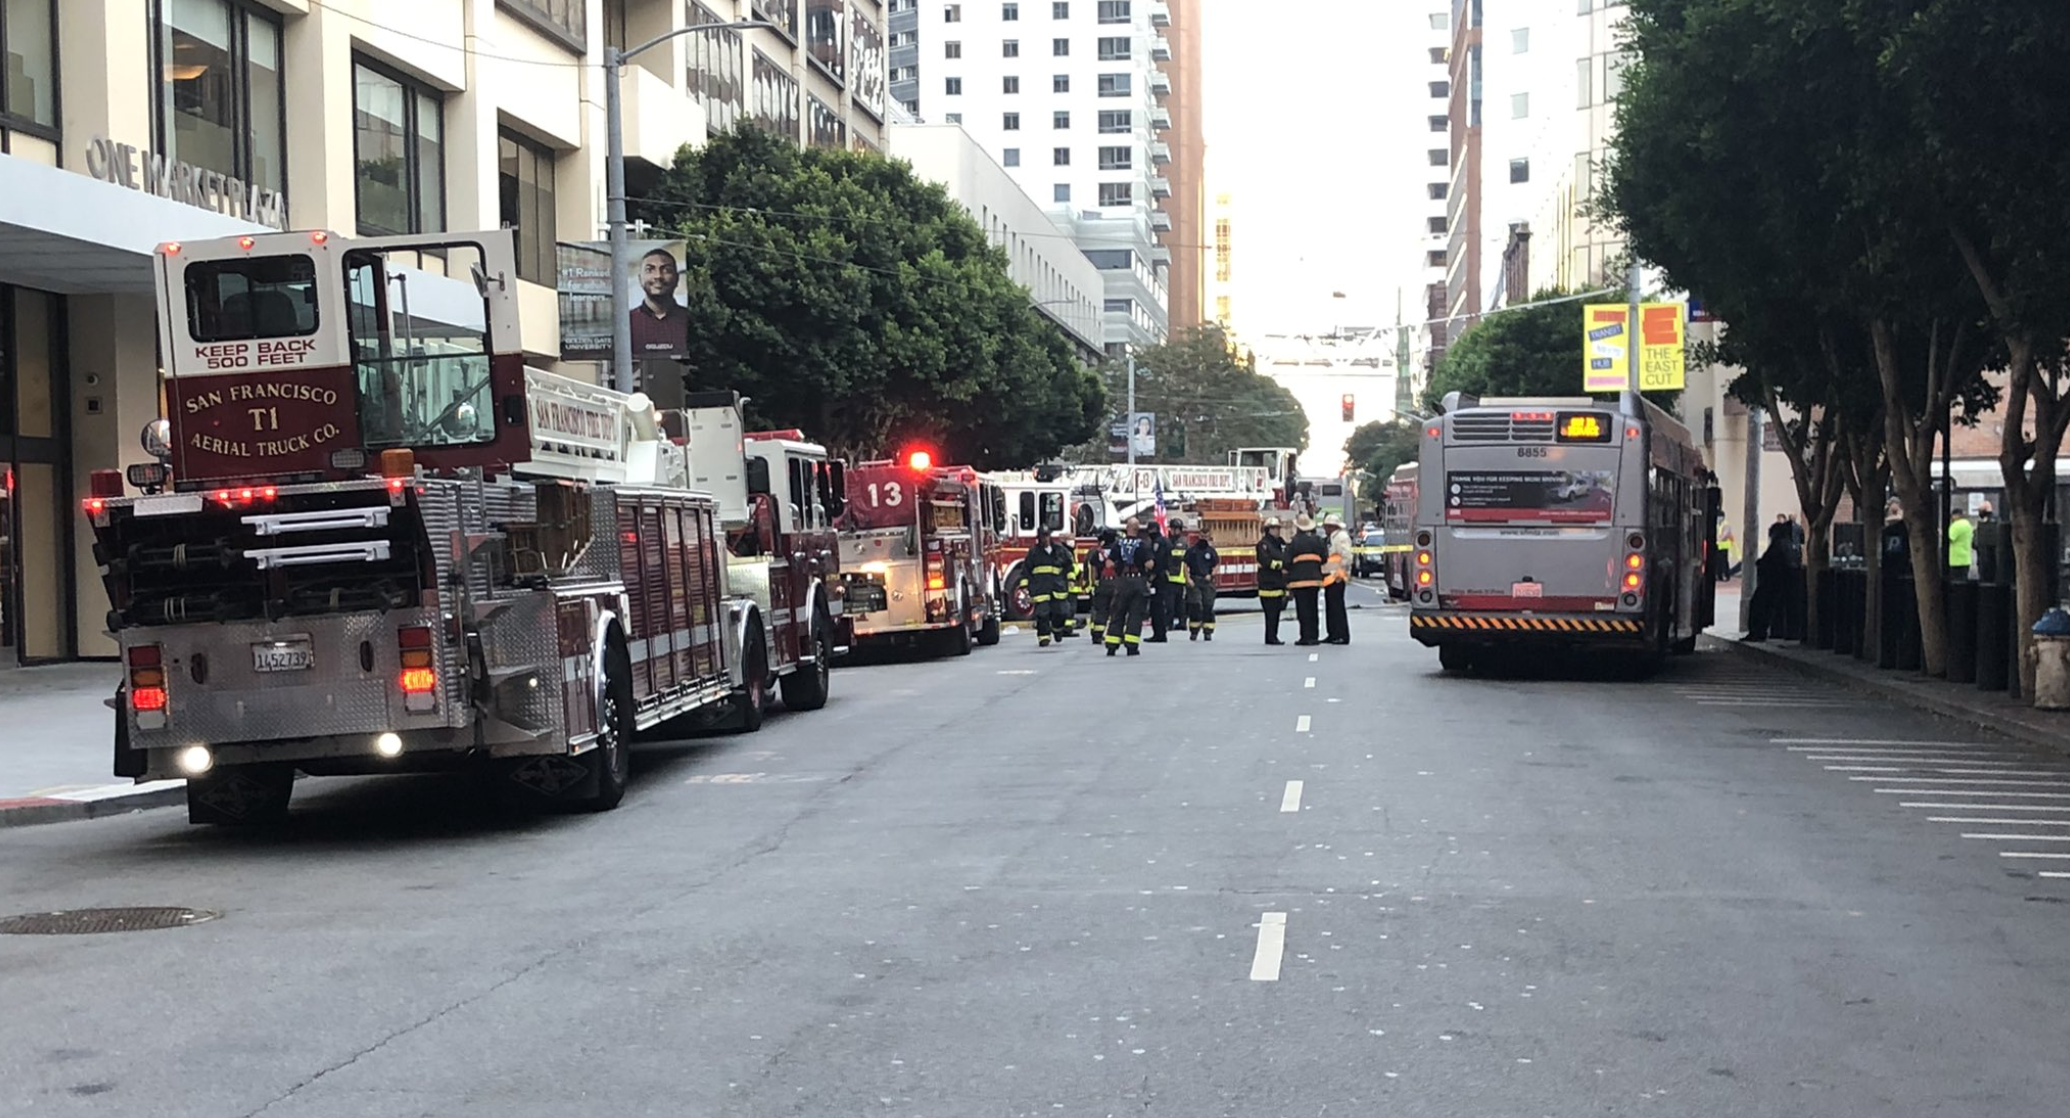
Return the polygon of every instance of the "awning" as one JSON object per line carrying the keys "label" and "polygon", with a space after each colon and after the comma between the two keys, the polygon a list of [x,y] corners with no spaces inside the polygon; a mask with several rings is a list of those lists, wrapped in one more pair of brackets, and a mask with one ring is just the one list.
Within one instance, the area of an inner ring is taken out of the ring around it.
{"label": "awning", "polygon": [[[2003,473],[1997,459],[1959,458],[1951,461],[1951,471],[1956,488],[1963,490],[1995,490],[2003,487]],[[1936,457],[1931,464],[1931,477],[1937,479],[1942,476],[1941,461]]]}
{"label": "awning", "polygon": [[108,293],[148,293],[152,288],[151,254],[161,242],[274,232],[267,227],[19,158],[0,156],[0,197],[8,201],[0,213],[0,282],[65,294]]}

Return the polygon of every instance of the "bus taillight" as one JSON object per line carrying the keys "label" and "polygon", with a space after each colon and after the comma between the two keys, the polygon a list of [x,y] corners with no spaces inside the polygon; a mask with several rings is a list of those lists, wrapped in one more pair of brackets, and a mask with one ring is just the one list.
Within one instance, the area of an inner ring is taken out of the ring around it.
{"label": "bus taillight", "polygon": [[1418,552],[1417,561],[1419,567],[1426,568],[1431,566],[1433,558],[1432,553],[1427,550]]}
{"label": "bus taillight", "polygon": [[[1626,555],[1626,565],[1628,570],[1636,572],[1642,568],[1644,564],[1644,559],[1642,555],[1635,553]],[[1631,577],[1637,576],[1628,576],[1628,580]]]}
{"label": "bus taillight", "polygon": [[1627,591],[1637,592],[1641,589],[1643,580],[1641,575],[1634,570],[1626,574],[1624,578],[1624,586]]}

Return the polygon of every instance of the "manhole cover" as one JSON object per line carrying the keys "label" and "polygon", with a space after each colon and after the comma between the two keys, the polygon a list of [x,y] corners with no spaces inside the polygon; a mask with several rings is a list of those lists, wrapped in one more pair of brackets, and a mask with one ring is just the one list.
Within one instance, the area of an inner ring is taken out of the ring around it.
{"label": "manhole cover", "polygon": [[124,932],[182,927],[219,918],[219,912],[181,907],[120,907],[32,913],[0,918],[0,934],[33,935],[73,935]]}

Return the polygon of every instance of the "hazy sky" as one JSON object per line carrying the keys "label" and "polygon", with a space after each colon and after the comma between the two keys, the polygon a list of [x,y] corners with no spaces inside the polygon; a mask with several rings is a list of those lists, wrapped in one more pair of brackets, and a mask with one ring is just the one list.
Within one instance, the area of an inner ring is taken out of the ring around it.
{"label": "hazy sky", "polygon": [[1405,313],[1410,322],[1421,318],[1421,246],[1429,140],[1429,12],[1449,7],[1449,0],[1202,0],[1208,192],[1233,194],[1233,310],[1238,333],[1254,340],[1268,333],[1325,331],[1336,325],[1376,325],[1395,321],[1397,288],[1405,288]]}

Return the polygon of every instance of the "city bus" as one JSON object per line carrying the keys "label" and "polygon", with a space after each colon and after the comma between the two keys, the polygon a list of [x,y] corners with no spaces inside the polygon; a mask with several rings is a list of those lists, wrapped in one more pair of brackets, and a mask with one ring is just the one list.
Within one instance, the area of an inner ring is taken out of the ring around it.
{"label": "city bus", "polygon": [[1646,672],[1657,669],[1669,653],[1693,652],[1698,633],[1714,621],[1714,584],[1705,576],[1719,494],[1688,429],[1666,412],[1635,397],[1616,405],[1580,398],[1477,399],[1457,393],[1447,395],[1441,415],[1423,423],[1412,564],[1411,635],[1437,651],[1444,670],[1458,671],[1493,662],[1512,650],[1614,655]]}

